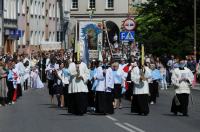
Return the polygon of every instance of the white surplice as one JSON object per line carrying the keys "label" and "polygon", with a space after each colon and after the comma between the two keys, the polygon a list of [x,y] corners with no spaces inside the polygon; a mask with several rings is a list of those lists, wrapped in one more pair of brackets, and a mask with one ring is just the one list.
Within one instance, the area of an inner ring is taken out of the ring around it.
{"label": "white surplice", "polygon": [[89,70],[90,69],[88,69],[86,64],[82,62],[79,65],[78,63],[79,67],[80,74],[78,75],[82,76],[83,79],[77,79],[76,74],[77,76],[77,70],[76,65],[73,61],[72,64],[71,62],[68,69],[70,74],[70,78],[68,92],[71,93],[87,92],[88,92],[87,83],[88,80],[90,75]]}

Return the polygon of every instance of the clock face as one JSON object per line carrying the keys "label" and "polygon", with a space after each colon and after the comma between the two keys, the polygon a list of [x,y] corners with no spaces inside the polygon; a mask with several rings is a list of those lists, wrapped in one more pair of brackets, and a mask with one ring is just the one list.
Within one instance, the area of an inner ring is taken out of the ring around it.
{"label": "clock face", "polygon": [[126,19],[123,24],[126,30],[130,31],[135,29],[136,25],[135,21],[132,19]]}

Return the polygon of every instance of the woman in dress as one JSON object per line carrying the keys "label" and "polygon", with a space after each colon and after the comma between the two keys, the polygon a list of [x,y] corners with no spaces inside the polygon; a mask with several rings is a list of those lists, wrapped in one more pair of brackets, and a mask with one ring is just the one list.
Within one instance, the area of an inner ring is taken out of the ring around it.
{"label": "woman in dress", "polygon": [[123,70],[119,68],[119,63],[115,62],[113,66],[114,83],[114,108],[122,108],[121,102],[122,92],[122,87],[124,87],[124,80],[125,82],[124,78],[124,74]]}
{"label": "woman in dress", "polygon": [[37,68],[35,67],[34,67],[31,72],[32,85],[32,89],[33,88],[39,89],[44,88],[44,85],[41,80],[39,76],[39,72]]}
{"label": "woman in dress", "polygon": [[61,108],[65,106],[67,106],[67,103],[68,89],[69,82],[68,77],[69,76],[68,73],[67,67],[69,67],[63,64],[65,63],[61,62],[58,70],[57,71],[55,79],[56,86],[57,84],[55,92],[57,97],[58,103],[58,107],[62,107]]}
{"label": "woman in dress", "polygon": [[5,65],[6,64],[1,61],[3,60],[0,60],[0,107],[1,105],[5,106],[6,102],[7,94],[7,87],[6,83],[7,71]]}

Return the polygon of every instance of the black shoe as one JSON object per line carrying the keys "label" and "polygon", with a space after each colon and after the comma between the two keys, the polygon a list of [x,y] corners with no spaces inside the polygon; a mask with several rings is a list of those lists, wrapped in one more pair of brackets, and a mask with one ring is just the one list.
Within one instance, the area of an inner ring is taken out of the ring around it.
{"label": "black shoe", "polygon": [[177,116],[177,112],[173,112],[175,116]]}
{"label": "black shoe", "polygon": [[186,114],[181,115],[183,116],[187,116],[188,117],[190,115]]}

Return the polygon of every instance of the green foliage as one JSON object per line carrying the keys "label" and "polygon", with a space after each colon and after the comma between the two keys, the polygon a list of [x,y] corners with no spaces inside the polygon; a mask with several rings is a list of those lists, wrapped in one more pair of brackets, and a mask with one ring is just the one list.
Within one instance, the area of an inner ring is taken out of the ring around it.
{"label": "green foliage", "polygon": [[165,53],[168,54],[172,54],[179,55],[183,56],[188,54],[192,54],[194,41],[193,40],[194,36],[193,29],[194,20],[193,15],[194,17],[193,10],[193,1],[189,0],[184,0],[180,1],[174,0],[148,0],[148,3],[147,3],[140,5],[139,11],[139,15],[134,19],[136,19],[137,25],[136,34],[137,34],[136,38],[139,42],[144,43],[146,48],[145,48],[147,53],[152,53],[156,55],[161,55]]}

